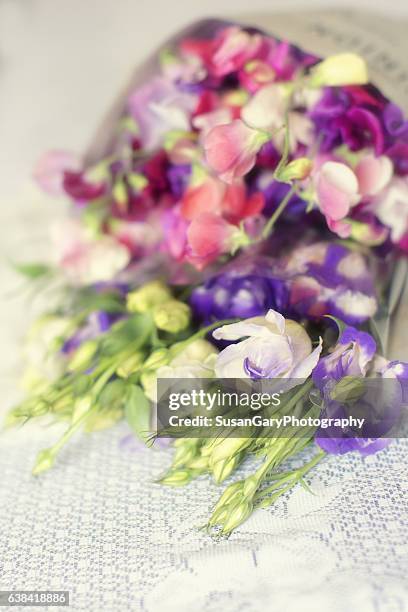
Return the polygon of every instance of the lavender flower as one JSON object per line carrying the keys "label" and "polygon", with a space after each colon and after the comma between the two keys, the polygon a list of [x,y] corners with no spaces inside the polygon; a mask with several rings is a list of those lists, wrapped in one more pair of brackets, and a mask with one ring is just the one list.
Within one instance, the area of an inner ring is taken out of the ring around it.
{"label": "lavender flower", "polygon": [[[354,411],[364,418],[364,424],[361,430],[345,429],[333,425],[326,429],[317,430],[316,443],[329,454],[340,454],[357,450],[363,455],[372,454],[386,447],[390,441],[386,436],[398,422],[407,396],[408,364],[397,362],[389,362],[385,359],[376,355],[376,344],[371,335],[351,327],[346,327],[340,335],[338,342],[330,354],[320,359],[313,373],[313,380],[321,395],[323,402],[322,417],[343,418]],[[347,394],[342,392],[347,385]],[[354,401],[349,399],[354,393]]]}

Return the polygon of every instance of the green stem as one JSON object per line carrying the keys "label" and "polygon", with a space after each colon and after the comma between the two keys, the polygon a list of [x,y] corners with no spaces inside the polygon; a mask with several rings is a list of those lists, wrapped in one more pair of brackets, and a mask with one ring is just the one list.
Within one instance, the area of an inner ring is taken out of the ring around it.
{"label": "green stem", "polygon": [[279,474],[274,475],[272,479],[276,480],[273,484],[256,493],[255,496],[255,500],[258,501],[271,493],[273,493],[279,489],[288,481],[289,485],[279,492],[279,495],[288,490],[301,481],[306,474],[326,456],[326,451],[320,450],[314,458],[302,467],[292,471],[283,473],[279,479]]}
{"label": "green stem", "polygon": [[295,187],[292,185],[288,192],[270,218],[267,223],[264,227],[261,236],[261,240],[265,240],[272,232],[273,229],[276,222],[283,212],[288,204],[291,198],[295,192]]}

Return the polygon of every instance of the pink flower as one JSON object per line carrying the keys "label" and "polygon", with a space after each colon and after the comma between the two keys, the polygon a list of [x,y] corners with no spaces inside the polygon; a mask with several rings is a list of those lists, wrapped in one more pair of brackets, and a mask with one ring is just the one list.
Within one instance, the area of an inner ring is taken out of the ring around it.
{"label": "pink flower", "polygon": [[235,179],[243,176],[249,172],[255,164],[257,154],[261,147],[269,138],[267,134],[258,130],[249,128],[242,120],[238,119],[226,125],[219,125],[210,130],[204,139],[204,147],[208,164],[214,169],[221,179],[227,182],[231,182]]}
{"label": "pink flower", "polygon": [[198,56],[206,67],[210,75],[217,77],[222,77],[230,73],[240,70],[246,62],[254,58],[261,53],[266,41],[259,33],[251,34],[237,26],[231,26],[223,29],[211,40],[203,39],[184,39],[181,44],[181,48],[184,53]]}
{"label": "pink flower", "polygon": [[234,234],[238,229],[226,221],[221,217],[209,212],[200,215],[193,220],[188,228],[187,233],[188,243],[191,249],[190,261],[200,269],[212,261],[218,258],[219,255],[229,252],[231,247]]}
{"label": "pink flower", "polygon": [[237,224],[244,219],[258,214],[262,211],[265,201],[264,196],[261,192],[257,192],[248,197],[245,183],[239,179],[230,184],[226,184],[218,179],[213,177],[208,176],[202,183],[197,186],[188,188],[183,196],[181,207],[181,214],[185,219],[192,220],[203,213],[210,212],[220,215],[232,223]]}
{"label": "pink flower", "polygon": [[390,181],[393,175],[393,165],[390,159],[386,156],[376,157],[369,155],[362,159],[358,164],[355,171],[359,185],[359,190],[362,196],[374,196],[383,190]]}
{"label": "pink flower", "polygon": [[351,225],[343,220],[348,214],[351,208],[357,204],[360,200],[358,181],[356,175],[349,167],[342,163],[331,161],[327,161],[321,167],[318,173],[316,187],[318,205],[325,216],[330,229],[342,237],[346,237],[350,235],[351,231]]}
{"label": "pink flower", "polygon": [[42,190],[51,195],[59,196],[64,194],[63,184],[64,178],[65,171],[75,171],[79,169],[79,160],[72,152],[61,150],[50,150],[41,156],[35,165],[34,169],[33,178]]}
{"label": "pink flower", "polygon": [[212,57],[212,72],[217,76],[222,76],[238,70],[249,60],[255,57],[262,47],[263,39],[260,34],[251,34],[236,26],[231,26],[223,30],[218,37],[217,47]]}

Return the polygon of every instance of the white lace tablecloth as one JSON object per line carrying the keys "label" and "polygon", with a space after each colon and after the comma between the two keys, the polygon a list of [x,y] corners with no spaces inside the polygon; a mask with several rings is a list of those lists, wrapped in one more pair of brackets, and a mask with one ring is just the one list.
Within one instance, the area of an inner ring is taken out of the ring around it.
{"label": "white lace tablecloth", "polygon": [[408,609],[407,455],[408,442],[395,442],[387,450],[365,460],[353,455],[327,459],[308,477],[314,496],[298,486],[270,509],[259,510],[228,539],[216,541],[198,529],[206,520],[219,492],[206,476],[182,489],[163,488],[153,482],[170,460],[169,450],[147,450],[131,440],[124,424],[114,430],[80,437],[64,450],[53,470],[36,479],[29,474],[37,450],[51,442],[56,432],[21,429],[15,436],[3,434],[0,439],[0,589],[40,589],[69,590],[72,609],[76,611],[213,612],[260,612],[266,610],[273,612],[398,612]]}
{"label": "white lace tablecloth", "polygon": [[[399,612],[408,610],[408,478],[407,473],[408,441],[397,441],[386,450],[365,460],[356,455],[327,459],[308,478],[315,496],[297,486],[271,509],[259,510],[227,540],[214,541],[197,528],[206,521],[219,490],[205,476],[183,489],[163,488],[153,482],[170,460],[169,450],[149,451],[128,440],[128,430],[124,424],[110,431],[76,438],[63,450],[54,469],[35,480],[29,473],[38,450],[52,444],[58,433],[52,429],[41,429],[33,425],[0,434],[0,589],[70,590],[72,610],[91,612],[344,612]],[[2,0],[0,7],[0,150],[1,176],[0,239],[1,263],[10,255],[23,257],[34,246],[38,258],[44,247],[48,220],[57,215],[55,202],[39,202],[30,189],[21,188],[37,155],[44,149],[61,145],[83,151],[105,110],[139,57],[145,57],[169,32],[202,15],[202,4],[182,0],[142,3],[131,0],[72,0],[66,4],[52,0]],[[1,412],[17,397],[16,382],[20,366],[18,343],[33,312],[31,301],[13,295],[20,283],[6,267],[1,272],[0,329]],[[249,9],[246,0],[207,0],[206,14],[229,13]],[[398,13],[407,10],[405,1],[381,1],[375,6]],[[271,0],[262,0],[253,9],[270,10]],[[286,0],[285,7],[306,3]],[[367,0],[359,5],[373,5]]]}

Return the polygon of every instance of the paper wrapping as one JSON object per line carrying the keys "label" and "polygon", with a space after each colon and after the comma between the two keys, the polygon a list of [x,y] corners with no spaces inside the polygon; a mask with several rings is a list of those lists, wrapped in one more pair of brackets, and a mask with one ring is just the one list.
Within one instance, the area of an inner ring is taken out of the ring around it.
{"label": "paper wrapping", "polygon": [[[252,13],[205,19],[194,23],[173,35],[143,63],[136,67],[129,80],[102,122],[84,157],[85,164],[91,164],[108,154],[114,138],[115,126],[124,111],[127,95],[157,69],[157,58],[159,50],[175,43],[179,38],[192,35],[205,37],[211,35],[215,28],[223,23],[237,22],[247,26],[253,26],[281,39],[285,39],[308,51],[321,57],[344,51],[352,51],[361,54],[368,62],[370,79],[386,96],[399,105],[408,113],[408,40],[406,36],[407,20],[401,19],[397,20],[373,13],[350,10],[314,11]],[[408,360],[408,304],[407,261],[401,258],[395,264],[387,294],[387,305],[380,310],[373,323],[380,336],[384,350],[389,358]]]}

